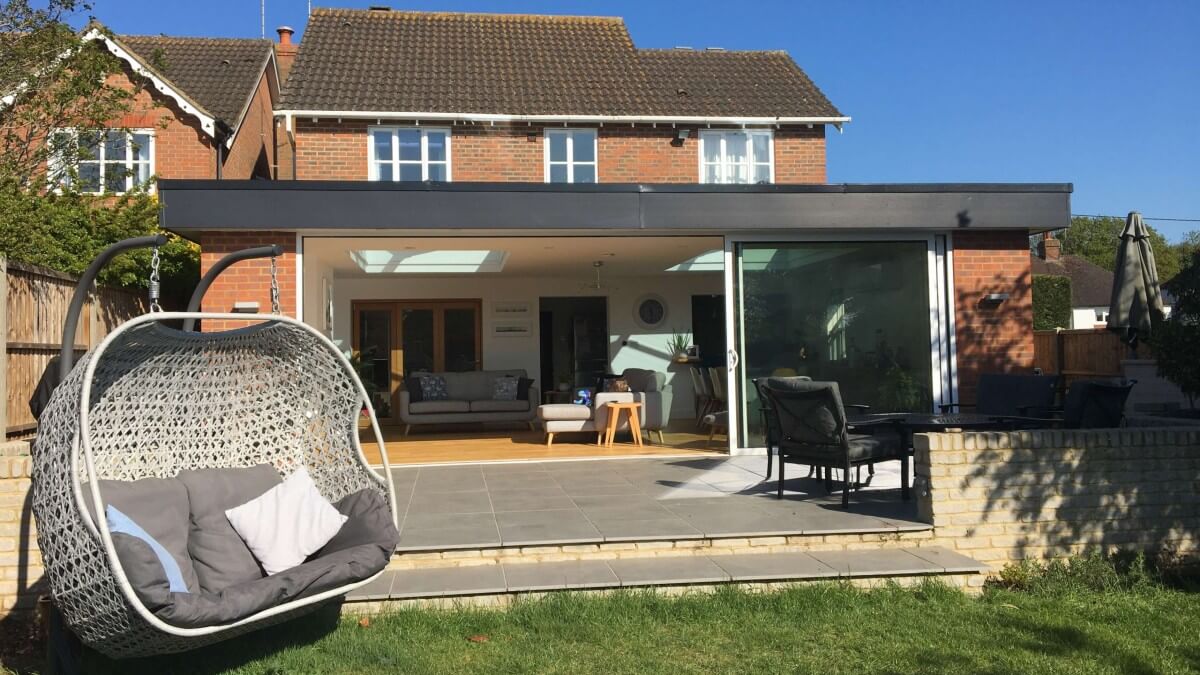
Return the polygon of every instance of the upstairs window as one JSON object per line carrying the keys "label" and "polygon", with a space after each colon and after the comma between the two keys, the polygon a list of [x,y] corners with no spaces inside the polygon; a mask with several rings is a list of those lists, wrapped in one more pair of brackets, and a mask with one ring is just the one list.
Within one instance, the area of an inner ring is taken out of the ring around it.
{"label": "upstairs window", "polygon": [[773,163],[772,135],[770,131],[734,130],[728,131],[700,131],[700,182],[714,184],[745,184],[772,183],[774,178]]}
{"label": "upstairs window", "polygon": [[404,127],[371,127],[369,131],[369,181],[400,181],[409,182],[432,181],[447,182],[451,180],[450,163],[450,131],[444,128]]}
{"label": "upstairs window", "polygon": [[154,136],[151,130],[121,130],[87,131],[63,130],[56,132],[55,147],[59,164],[55,168],[61,186],[72,186],[80,192],[95,194],[122,194],[147,184],[154,173]]}
{"label": "upstairs window", "polygon": [[597,132],[593,129],[546,129],[545,134],[545,181],[551,183],[597,183]]}

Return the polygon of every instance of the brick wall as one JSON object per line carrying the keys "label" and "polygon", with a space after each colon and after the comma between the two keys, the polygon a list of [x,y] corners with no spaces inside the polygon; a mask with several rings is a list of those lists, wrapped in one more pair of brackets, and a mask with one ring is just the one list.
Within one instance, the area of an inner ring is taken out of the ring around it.
{"label": "brick wall", "polygon": [[265,75],[260,79],[246,114],[239,127],[233,143],[228,150],[222,173],[223,179],[271,178],[275,175],[272,169],[275,159],[275,128],[269,80]]}
{"label": "brick wall", "polygon": [[923,434],[915,436],[915,487],[921,519],[934,525],[934,544],[949,547],[997,569],[1014,560],[1075,555],[1094,549],[1145,550],[1194,557],[1200,554],[1200,429],[1159,427],[1066,432],[1060,431]]}
{"label": "brick wall", "polygon": [[[690,138],[681,145],[671,145],[677,131],[668,126],[661,127],[608,125],[598,129],[599,182],[696,183],[699,179],[699,142],[694,128]],[[544,178],[543,132],[541,127],[517,125],[462,125],[451,127],[451,168],[453,180],[463,182],[542,182]],[[297,178],[304,179],[366,180],[368,175],[367,128],[374,125],[371,121],[324,119],[317,121],[297,118],[296,123]],[[775,130],[775,171],[777,183],[822,183],[826,181],[824,127]]]}
{"label": "brick wall", "polygon": [[[203,232],[198,239],[201,249],[201,275],[205,274],[218,259],[233,251],[258,246],[277,244],[285,251],[277,260],[281,309],[284,314],[296,317],[296,267],[295,234],[290,232],[249,232],[241,233]],[[221,274],[206,293],[202,307],[204,312],[230,312],[238,301],[258,301],[260,312],[267,313],[271,310],[270,289],[270,259],[256,259],[237,263]],[[245,325],[242,321],[205,321],[202,328],[207,331],[224,330]]]}
{"label": "brick wall", "polygon": [[[1027,371],[1033,368],[1034,347],[1033,343],[1031,269],[1027,235],[1021,231],[998,232],[954,232],[953,266],[959,395],[960,402],[973,403],[979,374],[994,372]],[[998,305],[981,302],[989,293],[1005,293],[1010,296]]]}
{"label": "brick wall", "polygon": [[0,442],[0,617],[14,611],[32,610],[39,595],[48,592],[43,576],[43,570],[30,503],[31,465],[28,442]]}
{"label": "brick wall", "polygon": [[[156,92],[151,87],[144,87],[135,94],[129,111],[120,118],[112,121],[111,127],[148,128],[155,130],[155,175],[160,178],[215,178],[216,149],[212,139],[203,131],[196,119],[179,109],[172,99]],[[133,89],[131,74],[127,69],[124,74],[112,75],[109,81],[111,85],[129,90]]]}

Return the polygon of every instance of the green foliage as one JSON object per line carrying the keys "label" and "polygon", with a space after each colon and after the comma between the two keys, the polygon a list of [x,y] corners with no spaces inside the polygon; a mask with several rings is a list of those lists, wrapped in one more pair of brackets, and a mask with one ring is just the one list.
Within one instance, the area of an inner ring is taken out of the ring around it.
{"label": "green foliage", "polygon": [[[158,232],[157,217],[157,198],[139,191],[113,198],[102,198],[70,192],[38,194],[25,190],[11,180],[0,186],[0,253],[12,259],[44,266],[78,276],[102,249],[121,239]],[[192,242],[173,237],[160,251],[160,271],[164,306],[183,309],[199,277],[199,250]],[[101,272],[100,283],[129,288],[145,288],[148,282],[151,251],[144,250],[118,256]]]}
{"label": "green foliage", "polygon": [[672,333],[667,343],[668,351],[673,355],[684,354],[691,344],[691,335],[687,333],[681,333],[672,328]]}
{"label": "green foliage", "polygon": [[1071,294],[1071,281],[1068,276],[1034,275],[1032,281],[1032,289],[1033,321],[1035,330],[1053,330],[1057,328],[1070,328],[1072,317]]}
{"label": "green foliage", "polygon": [[[1080,256],[1107,270],[1114,270],[1119,236],[1125,225],[1125,219],[1117,217],[1098,217],[1072,217],[1070,228],[1054,234],[1062,243],[1062,254]],[[1160,279],[1165,281],[1173,278],[1181,269],[1181,251],[1168,243],[1166,239],[1147,223],[1150,234],[1150,241]]]}
{"label": "green foliage", "polygon": [[921,384],[905,369],[897,365],[893,365],[885,372],[879,387],[879,402],[885,411],[918,411],[929,408],[929,401],[925,387]]}
{"label": "green foliage", "polygon": [[1192,254],[1186,267],[1171,281],[1170,290],[1176,299],[1169,318],[1155,325],[1152,331],[1150,341],[1157,359],[1158,371],[1160,375],[1178,386],[1189,398],[1194,408],[1195,399],[1200,393],[1200,338],[1200,251]]}
{"label": "green foliage", "polygon": [[1160,581],[1158,573],[1151,569],[1143,553],[1106,555],[1098,551],[1093,551],[1087,555],[1047,561],[1028,559],[1007,565],[1000,572],[996,585],[1013,590],[1030,591],[1044,594],[1057,595],[1085,592],[1110,592],[1148,590],[1156,587]]}

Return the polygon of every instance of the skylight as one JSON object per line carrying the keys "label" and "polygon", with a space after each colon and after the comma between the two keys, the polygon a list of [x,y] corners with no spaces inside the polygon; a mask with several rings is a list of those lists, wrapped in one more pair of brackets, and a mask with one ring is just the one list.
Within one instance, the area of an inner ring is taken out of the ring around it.
{"label": "skylight", "polygon": [[724,270],[724,251],[720,249],[714,249],[697,255],[687,260],[667,268],[665,271],[670,272],[719,272]]}
{"label": "skylight", "polygon": [[355,263],[365,272],[371,274],[394,274],[398,273],[421,274],[451,274],[496,273],[502,271],[508,256],[507,252],[495,250],[352,250],[351,256]]}

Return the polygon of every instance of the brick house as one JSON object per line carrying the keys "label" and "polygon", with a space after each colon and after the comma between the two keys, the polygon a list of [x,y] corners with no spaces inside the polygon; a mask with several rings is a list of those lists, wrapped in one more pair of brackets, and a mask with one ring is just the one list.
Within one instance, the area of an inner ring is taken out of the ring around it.
{"label": "brick house", "polygon": [[[276,141],[273,108],[279,96],[279,79],[274,46],[270,40],[114,35],[97,23],[84,31],[83,39],[109,51],[121,61],[123,71],[111,77],[110,85],[132,91],[139,84],[129,112],[110,123],[110,131],[71,132],[105,135],[105,142],[95,144],[93,159],[82,161],[78,167],[84,190],[105,194],[119,193],[152,177],[171,179],[267,179],[275,177]],[[124,177],[111,169],[115,166],[126,170]],[[124,158],[108,157],[117,148]]]}
{"label": "brick house", "polygon": [[[346,351],[360,354],[385,421],[399,422],[406,376],[414,371],[523,370],[546,390],[577,385],[600,373],[639,367],[664,373],[675,394],[669,414],[677,420],[696,415],[697,365],[719,367],[731,418],[730,452],[762,446],[752,377],[788,372],[839,381],[846,397],[888,408],[928,409],[939,403],[972,400],[979,373],[1031,368],[1033,355],[1028,235],[1068,224],[1069,184],[828,185],[825,135],[850,121],[784,52],[637,48],[619,18],[317,9],[297,49],[290,29],[280,29],[280,68],[287,73],[274,113],[279,182],[168,180],[161,182],[164,227],[200,242],[204,270],[230,251],[271,242],[285,248],[277,268],[282,310],[321,329]],[[204,300],[205,312],[269,307],[269,263],[250,260],[219,277]],[[677,363],[667,341],[674,332],[691,336],[690,363]],[[233,320],[208,320],[207,331],[238,325]]]}

